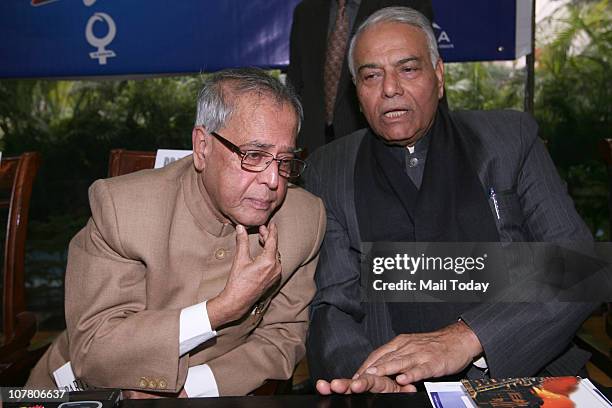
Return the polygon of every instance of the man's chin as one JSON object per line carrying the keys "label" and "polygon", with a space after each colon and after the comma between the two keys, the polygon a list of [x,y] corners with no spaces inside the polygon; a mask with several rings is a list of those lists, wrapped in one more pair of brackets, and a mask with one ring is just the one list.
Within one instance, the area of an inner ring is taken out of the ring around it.
{"label": "man's chin", "polygon": [[398,131],[395,129],[392,131],[381,132],[379,135],[385,142],[389,144],[406,146],[409,145],[413,145],[420,137],[414,134],[414,129],[408,129],[404,131]]}
{"label": "man's chin", "polygon": [[265,210],[267,211],[250,209],[251,210],[243,211],[235,217],[233,217],[233,221],[238,224],[240,224],[248,228],[251,227],[256,227],[267,224],[269,219],[271,215],[271,210]]}

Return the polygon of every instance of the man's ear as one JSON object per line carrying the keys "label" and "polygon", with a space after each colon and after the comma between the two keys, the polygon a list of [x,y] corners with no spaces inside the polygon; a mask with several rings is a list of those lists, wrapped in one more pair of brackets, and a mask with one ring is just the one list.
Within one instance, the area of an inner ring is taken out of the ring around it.
{"label": "man's ear", "polygon": [[208,154],[208,149],[207,136],[206,130],[201,126],[195,126],[192,131],[192,139],[193,159],[196,170],[201,171],[205,168],[205,159]]}
{"label": "man's ear", "polygon": [[438,82],[437,87],[438,85],[438,99],[442,99],[444,92],[444,64],[441,58],[439,58],[436,64],[435,70],[435,74],[437,78]]}

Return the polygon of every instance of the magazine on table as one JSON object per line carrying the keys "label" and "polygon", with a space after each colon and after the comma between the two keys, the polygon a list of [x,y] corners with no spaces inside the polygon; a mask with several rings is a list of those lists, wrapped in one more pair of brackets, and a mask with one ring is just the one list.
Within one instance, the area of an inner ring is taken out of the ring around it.
{"label": "magazine on table", "polygon": [[509,407],[544,408],[612,408],[612,404],[589,380],[578,377],[529,377],[527,378],[489,379],[463,380],[459,382],[426,382],[425,384],[430,401],[435,408],[505,408]]}

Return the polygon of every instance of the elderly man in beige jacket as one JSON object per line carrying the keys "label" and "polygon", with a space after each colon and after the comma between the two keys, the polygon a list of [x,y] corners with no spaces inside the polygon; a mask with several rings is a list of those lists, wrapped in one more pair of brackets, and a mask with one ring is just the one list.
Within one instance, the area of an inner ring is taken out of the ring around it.
{"label": "elderly man in beige jacket", "polygon": [[293,92],[260,70],[238,69],[215,73],[206,82],[199,96],[196,124],[192,134],[193,155],[162,168],[94,182],[90,190],[91,220],[71,241],[66,276],[66,310],[67,330],[56,340],[31,373],[28,387],[64,387],[75,383],[132,390],[127,395],[140,398],[152,395],[196,396],[245,395],[269,379],[287,379],[305,352],[304,344],[308,323],[308,306],[315,292],[313,277],[325,228],[325,213],[321,200],[289,183],[289,179],[299,176],[306,164],[297,158],[296,139],[303,111]]}

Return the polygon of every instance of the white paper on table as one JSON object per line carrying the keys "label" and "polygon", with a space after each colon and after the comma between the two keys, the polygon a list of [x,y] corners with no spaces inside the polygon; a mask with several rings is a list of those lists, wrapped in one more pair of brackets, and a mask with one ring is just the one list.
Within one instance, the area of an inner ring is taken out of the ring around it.
{"label": "white paper on table", "polygon": [[424,382],[430,402],[434,408],[475,408],[477,407],[467,393],[461,382]]}
{"label": "white paper on table", "polygon": [[605,408],[612,407],[612,403],[596,388],[590,380],[586,379],[580,379],[577,390],[570,394],[569,397],[574,403],[576,408],[593,408],[600,407]]}
{"label": "white paper on table", "polygon": [[[465,389],[460,382],[425,382],[425,386],[431,403],[434,408],[477,408],[476,403],[470,398]],[[612,408],[612,403],[587,379],[580,379],[576,390],[569,394],[569,398],[574,404],[576,408]]]}
{"label": "white paper on table", "polygon": [[193,150],[185,150],[163,149],[158,149],[156,154],[156,158],[154,168],[158,169],[164,167],[169,164],[175,161],[192,154]]}

